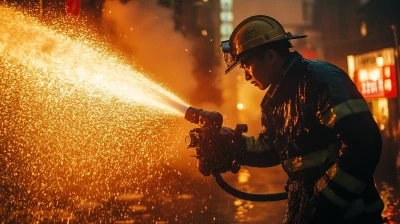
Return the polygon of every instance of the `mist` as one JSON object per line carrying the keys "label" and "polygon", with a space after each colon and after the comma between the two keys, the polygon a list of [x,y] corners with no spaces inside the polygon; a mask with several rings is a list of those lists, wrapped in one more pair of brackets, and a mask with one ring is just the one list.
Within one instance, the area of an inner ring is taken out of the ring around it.
{"label": "mist", "polygon": [[172,19],[172,15],[173,11],[158,5],[156,0],[142,1],[130,1],[124,5],[118,1],[111,1],[109,0],[105,2],[103,12],[103,22],[110,33],[110,37],[118,49],[131,56],[135,68],[146,74],[152,79],[186,100],[190,97],[192,90],[196,85],[195,79],[192,74],[192,58],[190,52],[192,43],[188,40],[184,38],[182,34],[174,30],[174,23]]}

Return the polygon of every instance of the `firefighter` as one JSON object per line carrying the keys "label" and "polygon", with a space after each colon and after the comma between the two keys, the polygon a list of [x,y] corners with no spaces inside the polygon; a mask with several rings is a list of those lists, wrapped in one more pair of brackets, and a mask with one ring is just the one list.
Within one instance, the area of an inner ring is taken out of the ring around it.
{"label": "firefighter", "polygon": [[[262,129],[259,136],[245,136],[241,147],[234,148],[231,152],[244,151],[238,159],[241,165],[257,167],[269,167],[281,164],[289,178],[285,189],[288,193],[288,207],[283,223],[382,223],[382,212],[384,205],[376,188],[373,175],[380,157],[382,142],[380,131],[364,99],[346,73],[337,67],[327,62],[305,59],[296,51],[289,51],[292,46],[290,40],[308,37],[304,35],[294,35],[285,31],[281,24],[273,18],[262,15],[248,17],[236,27],[228,40],[220,43],[227,66],[226,74],[239,64],[244,71],[245,79],[266,93],[261,103],[262,117]],[[218,172],[225,172],[231,168],[227,168]],[[227,135],[226,129],[221,135]]]}

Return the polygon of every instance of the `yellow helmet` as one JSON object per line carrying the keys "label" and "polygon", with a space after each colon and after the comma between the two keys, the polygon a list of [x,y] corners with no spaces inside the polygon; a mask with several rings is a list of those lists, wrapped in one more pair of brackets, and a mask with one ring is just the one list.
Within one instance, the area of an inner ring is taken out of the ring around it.
{"label": "yellow helmet", "polygon": [[248,18],[241,22],[234,30],[231,35],[229,40],[223,41],[222,40],[221,45],[222,51],[224,55],[224,60],[227,66],[226,74],[239,64],[240,61],[243,57],[244,53],[249,50],[264,44],[269,43],[285,40],[304,38],[308,36],[304,35],[293,35],[289,32],[285,32],[284,28],[282,26],[278,21],[271,17],[262,15],[256,15]]}

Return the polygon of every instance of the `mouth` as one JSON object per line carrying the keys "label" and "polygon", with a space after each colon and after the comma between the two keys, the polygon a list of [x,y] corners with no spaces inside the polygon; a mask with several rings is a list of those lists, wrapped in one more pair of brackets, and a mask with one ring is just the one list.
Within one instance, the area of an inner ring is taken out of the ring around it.
{"label": "mouth", "polygon": [[257,86],[259,85],[255,82],[251,82],[251,84],[255,85],[253,86]]}

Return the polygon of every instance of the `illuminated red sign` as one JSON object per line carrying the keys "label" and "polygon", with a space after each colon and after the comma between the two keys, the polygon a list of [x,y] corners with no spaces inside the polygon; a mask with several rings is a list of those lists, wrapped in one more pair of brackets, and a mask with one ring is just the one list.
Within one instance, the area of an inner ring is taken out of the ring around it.
{"label": "illuminated red sign", "polygon": [[354,78],[354,82],[361,93],[365,99],[369,99],[383,97],[389,98],[397,96],[397,90],[395,70],[394,65],[377,67],[370,69],[362,69],[355,71]]}

